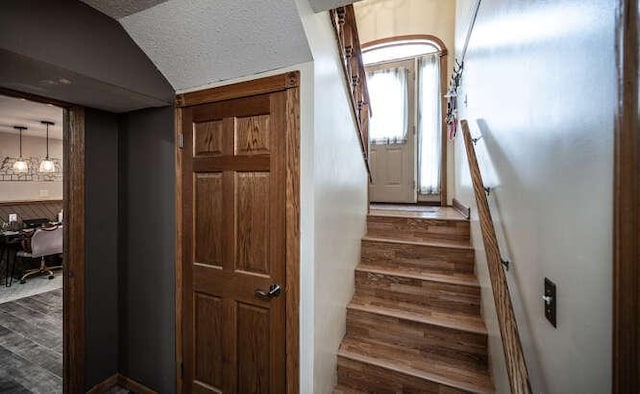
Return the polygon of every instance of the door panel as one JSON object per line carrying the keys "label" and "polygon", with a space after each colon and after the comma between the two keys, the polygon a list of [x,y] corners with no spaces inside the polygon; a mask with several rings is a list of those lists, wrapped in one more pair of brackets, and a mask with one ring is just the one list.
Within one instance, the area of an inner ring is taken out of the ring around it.
{"label": "door panel", "polygon": [[194,156],[209,155],[219,155],[223,153],[223,142],[222,138],[223,134],[223,123],[222,120],[194,123]]}
{"label": "door panel", "polygon": [[[285,198],[285,91],[189,107],[183,110],[184,153],[183,160],[183,258],[185,262],[183,290],[184,330],[184,392],[223,393],[283,393],[285,389]],[[257,295],[256,289],[268,290],[272,284],[279,284],[282,289],[279,296],[271,298]]]}
{"label": "door panel", "polygon": [[195,214],[194,218],[195,224],[195,262],[217,266],[221,268],[223,259],[222,252],[223,235],[222,216],[222,173],[218,172],[212,173],[196,174],[196,183],[194,188],[195,198]]}
{"label": "door panel", "polygon": [[195,349],[196,353],[195,380],[212,387],[222,387],[223,366],[223,322],[222,318],[223,314],[223,305],[221,297],[214,297],[199,293],[195,293],[195,320],[196,328]]}
{"label": "door panel", "polygon": [[270,311],[266,308],[262,308],[247,304],[242,303],[238,303],[237,307],[238,355],[238,393],[257,393],[268,387],[270,378],[269,367],[270,362],[269,357]]}
{"label": "door panel", "polygon": [[270,272],[269,261],[269,203],[270,199],[269,188],[269,172],[237,172],[236,177],[236,229],[237,233],[236,240],[236,269],[249,272],[266,274]]}
{"label": "door panel", "polygon": [[403,161],[404,158],[403,149],[396,145],[393,145],[386,149],[386,156],[387,156],[385,168],[384,186],[392,187],[402,185],[404,176]]}
{"label": "door panel", "polygon": [[236,150],[236,155],[244,155],[269,154],[269,115],[261,115],[259,116],[254,116],[238,118],[236,127],[235,136],[236,142],[235,146]]}

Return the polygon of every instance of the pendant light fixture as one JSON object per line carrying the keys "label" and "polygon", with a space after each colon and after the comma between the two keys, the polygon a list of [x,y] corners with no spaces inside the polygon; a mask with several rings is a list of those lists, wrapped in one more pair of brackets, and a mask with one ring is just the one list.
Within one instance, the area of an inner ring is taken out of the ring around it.
{"label": "pendant light fixture", "polygon": [[15,129],[19,130],[20,137],[19,138],[19,158],[14,162],[13,167],[14,172],[19,173],[28,173],[28,166],[27,162],[23,159],[22,154],[22,134],[23,130],[27,130],[27,127],[21,126],[14,126],[14,130]]}
{"label": "pendant light fixture", "polygon": [[54,124],[54,122],[48,121],[41,121],[41,123],[46,125],[46,156],[44,160],[40,164],[39,168],[39,172],[44,173],[51,173],[55,171],[55,165],[53,161],[49,157],[49,144],[48,146],[49,138],[49,126]]}

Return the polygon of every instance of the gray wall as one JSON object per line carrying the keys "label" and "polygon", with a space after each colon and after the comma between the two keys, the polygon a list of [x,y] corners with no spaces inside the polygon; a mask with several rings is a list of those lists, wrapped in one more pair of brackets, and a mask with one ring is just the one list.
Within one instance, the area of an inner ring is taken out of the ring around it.
{"label": "gray wall", "polygon": [[172,106],[133,112],[120,116],[119,153],[120,198],[119,203],[119,286],[120,308],[119,368],[121,373],[151,388],[163,393],[169,393],[175,390],[174,274],[175,252],[174,187],[175,181],[173,111]]}
{"label": "gray wall", "polygon": [[85,274],[86,370],[86,388],[90,387],[114,374],[118,371],[118,278],[117,274],[118,226],[117,218],[118,212],[118,124],[117,115],[87,108],[85,130],[85,155],[85,196],[86,212],[85,216],[86,234],[85,243],[86,251]]}
{"label": "gray wall", "polygon": [[173,98],[173,88],[130,37],[119,23],[79,1],[73,0],[44,1],[40,0],[3,0],[0,5],[0,86],[86,106],[116,112],[125,112],[142,108],[164,106],[171,103]]}

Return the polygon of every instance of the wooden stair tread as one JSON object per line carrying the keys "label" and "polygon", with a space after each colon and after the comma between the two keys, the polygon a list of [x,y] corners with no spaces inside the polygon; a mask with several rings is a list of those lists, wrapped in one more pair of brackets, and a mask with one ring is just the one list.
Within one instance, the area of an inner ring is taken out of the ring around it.
{"label": "wooden stair tread", "polygon": [[339,349],[338,356],[393,371],[393,372],[411,376],[428,381],[434,382],[459,389],[479,393],[492,393],[494,389],[488,372],[483,372],[466,369],[459,366],[441,361],[431,361],[426,357],[414,354],[408,351],[396,351],[367,343],[363,343],[350,339],[345,339]]}
{"label": "wooden stair tread", "polygon": [[441,220],[468,221],[461,213],[454,208],[450,207],[441,207],[425,208],[417,210],[413,210],[409,208],[405,208],[399,207],[390,209],[379,206],[371,206],[369,213],[370,216],[383,216],[394,217]]}
{"label": "wooden stair tread", "polygon": [[364,394],[365,392],[348,387],[346,386],[338,385],[333,389],[333,394]]}
{"label": "wooden stair tread", "polygon": [[483,335],[487,335],[487,330],[483,320],[480,316],[475,316],[458,313],[447,313],[439,311],[426,307],[421,307],[422,311],[404,309],[400,306],[396,307],[392,307],[376,302],[376,297],[360,296],[356,295],[347,306],[348,309],[358,310],[405,320],[457,330],[469,332]]}
{"label": "wooden stair tread", "polygon": [[404,268],[384,268],[373,265],[360,263],[355,269],[356,272],[368,272],[374,274],[385,275],[420,280],[467,286],[472,287],[480,287],[479,283],[475,275],[471,274],[455,273],[434,273],[421,271],[417,271]]}
{"label": "wooden stair tread", "polygon": [[454,249],[473,250],[473,247],[469,241],[465,241],[461,242],[449,240],[418,240],[407,238],[403,238],[402,236],[394,235],[390,235],[389,237],[385,237],[365,235],[362,239],[364,241],[374,242],[391,243],[409,245],[417,246],[434,247]]}

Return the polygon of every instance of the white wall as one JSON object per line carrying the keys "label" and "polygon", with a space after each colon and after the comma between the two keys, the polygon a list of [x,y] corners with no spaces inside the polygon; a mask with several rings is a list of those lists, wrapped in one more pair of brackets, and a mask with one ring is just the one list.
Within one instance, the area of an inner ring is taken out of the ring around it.
{"label": "white wall", "polygon": [[354,268],[360,260],[360,241],[365,232],[367,204],[367,176],[356,131],[354,118],[349,103],[334,32],[327,12],[313,14],[307,0],[298,0],[297,4],[310,45],[314,61],[313,164],[314,234],[314,306],[313,381],[307,375],[302,377],[301,393],[330,394],[336,382],[336,354],[346,328],[346,305],[351,299],[354,288]]}
{"label": "white wall", "polygon": [[[503,252],[513,263],[507,275],[535,393],[603,393],[611,391],[613,166],[613,129],[615,94],[614,5],[606,0],[558,0],[551,2],[483,0],[465,61],[462,96],[468,95],[468,107],[462,106],[462,117],[469,120],[474,134],[484,137],[476,146],[486,184],[495,188],[489,198]],[[483,287],[483,313],[490,332],[490,348],[497,393],[509,391],[472,188],[462,137],[459,133],[455,145],[456,198],[472,206],[472,236],[476,250],[478,275]],[[545,276],[557,283],[558,325],[555,329],[545,320],[541,298]],[[462,47],[473,0],[457,0],[456,48]]]}
{"label": "white wall", "polygon": [[[0,181],[0,201],[16,201],[33,200],[62,199],[63,195],[63,187],[62,182],[12,181]],[[16,158],[19,154],[19,136],[16,134],[0,133],[0,163],[7,157]],[[46,141],[44,138],[27,136],[23,135],[23,158],[36,157],[40,158],[45,156],[46,146]],[[49,145],[50,157],[58,159],[62,159],[62,140],[49,139]]]}

